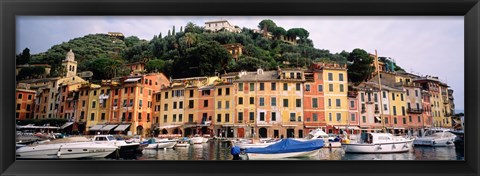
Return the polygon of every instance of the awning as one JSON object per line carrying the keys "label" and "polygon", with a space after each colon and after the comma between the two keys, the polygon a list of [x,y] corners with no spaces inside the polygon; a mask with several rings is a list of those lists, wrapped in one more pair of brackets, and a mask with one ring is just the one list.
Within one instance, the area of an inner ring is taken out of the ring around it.
{"label": "awning", "polygon": [[73,124],[75,122],[66,122],[65,124],[60,127],[60,129],[63,129]]}
{"label": "awning", "polygon": [[90,126],[89,131],[98,131],[104,126],[102,125],[95,125],[91,127]]}
{"label": "awning", "polygon": [[117,126],[118,125],[108,125],[104,126],[101,130],[100,128],[100,131],[109,131]]}
{"label": "awning", "polygon": [[181,126],[179,125],[166,125],[164,126],[160,126],[159,129],[163,129],[174,128]]}
{"label": "awning", "polygon": [[142,78],[130,78],[128,79],[127,79],[123,82],[135,82],[141,79]]}
{"label": "awning", "polygon": [[127,129],[130,125],[131,124],[121,124],[123,125],[118,125],[120,126],[116,127],[114,131],[123,131]]}
{"label": "awning", "polygon": [[335,129],[346,129],[353,130],[351,129],[355,130],[359,130],[360,128],[356,126],[348,126],[348,128],[345,126],[340,126],[342,127],[335,126]]}

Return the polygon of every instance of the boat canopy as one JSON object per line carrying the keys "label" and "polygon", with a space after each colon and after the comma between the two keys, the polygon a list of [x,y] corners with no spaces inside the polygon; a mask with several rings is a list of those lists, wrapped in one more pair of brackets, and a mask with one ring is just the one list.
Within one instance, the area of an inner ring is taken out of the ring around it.
{"label": "boat canopy", "polygon": [[271,154],[284,153],[301,152],[310,151],[319,149],[324,146],[324,142],[322,139],[318,139],[305,141],[299,141],[294,139],[286,138],[288,139],[283,139],[283,140],[274,144],[268,146],[264,148],[246,148],[245,151],[247,153],[254,153]]}

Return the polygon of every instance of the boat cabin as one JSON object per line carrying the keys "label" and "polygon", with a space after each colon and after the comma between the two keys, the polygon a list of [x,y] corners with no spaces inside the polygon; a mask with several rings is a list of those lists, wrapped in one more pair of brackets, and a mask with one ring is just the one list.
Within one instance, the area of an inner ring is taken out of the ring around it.
{"label": "boat cabin", "polygon": [[390,142],[394,141],[394,137],[392,134],[388,133],[363,133],[361,137],[361,142],[364,143],[370,143],[368,144],[375,143],[383,143]]}
{"label": "boat cabin", "polygon": [[111,135],[96,135],[93,139],[94,142],[99,141],[116,141],[116,139]]}

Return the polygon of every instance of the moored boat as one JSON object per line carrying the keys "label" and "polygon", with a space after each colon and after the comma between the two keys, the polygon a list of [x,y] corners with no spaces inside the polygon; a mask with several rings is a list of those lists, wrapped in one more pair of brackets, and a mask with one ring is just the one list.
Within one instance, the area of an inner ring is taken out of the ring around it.
{"label": "moored boat", "polygon": [[128,153],[133,153],[143,150],[143,149],[140,145],[140,143],[136,143],[134,142],[128,143],[123,140],[119,140],[115,139],[112,135],[97,135],[92,139],[94,143],[101,144],[106,144],[115,146],[119,149],[119,153],[124,154]]}
{"label": "moored boat", "polygon": [[413,139],[409,139],[399,136],[394,136],[389,133],[367,133],[367,137],[358,142],[342,143],[342,147],[346,153],[388,153],[409,152],[412,147],[413,143]]}
{"label": "moored boat", "polygon": [[453,146],[455,141],[456,135],[455,135],[449,131],[452,131],[448,129],[432,129],[425,131],[425,133],[421,136],[423,137],[419,137],[414,140],[414,145],[430,146],[439,147],[449,146]]}
{"label": "moored boat", "polygon": [[286,138],[274,144],[261,148],[245,148],[242,155],[246,155],[247,160],[268,159],[278,159],[294,157],[308,157],[317,153],[318,153],[319,149],[324,146],[324,141],[320,139],[317,139],[305,141],[300,141],[293,139]]}
{"label": "moored boat", "polygon": [[61,143],[57,142],[53,143],[47,143],[29,146],[24,146],[16,150],[16,158],[19,159],[66,159],[89,158],[103,158],[113,153],[117,150],[117,147],[115,146],[104,144],[99,144],[89,141],[91,142],[69,142]]}

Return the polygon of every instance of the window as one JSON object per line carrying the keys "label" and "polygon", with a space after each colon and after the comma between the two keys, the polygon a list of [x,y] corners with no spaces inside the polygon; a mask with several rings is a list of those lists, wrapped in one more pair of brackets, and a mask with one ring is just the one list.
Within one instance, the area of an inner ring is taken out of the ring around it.
{"label": "window", "polygon": [[194,100],[189,100],[189,106],[190,110],[192,108],[194,108]]}
{"label": "window", "polygon": [[[30,111],[31,106],[29,105],[31,104],[27,104],[26,110],[29,111]],[[63,106],[62,105],[62,107],[63,107]]]}
{"label": "window", "polygon": [[95,117],[95,114],[93,113],[91,113],[91,119],[89,120],[94,121]]}
{"label": "window", "polygon": [[189,114],[188,117],[188,122],[192,123],[194,118],[193,114]]}
{"label": "window", "polygon": [[239,91],[243,91],[243,83],[239,83],[238,85],[238,89]]}
{"label": "window", "polygon": [[328,106],[331,107],[332,106],[331,103],[331,99],[328,99]]}
{"label": "window", "polygon": [[271,119],[272,121],[276,121],[276,112],[271,112]]}
{"label": "window", "polygon": [[204,100],[204,104],[203,102],[204,107],[208,107],[208,100]]}
{"label": "window", "polygon": [[243,121],[243,112],[238,112],[238,121],[241,121],[239,122]]}
{"label": "window", "polygon": [[290,79],[293,79],[294,77],[294,73],[292,72],[290,72]]}
{"label": "window", "polygon": [[341,107],[341,103],[340,99],[336,99],[336,107]]}
{"label": "window", "polygon": [[250,112],[249,115],[249,119],[252,123],[254,120],[254,112]]}
{"label": "window", "polygon": [[134,88],[132,86],[131,91],[131,93],[134,93]]}
{"label": "window", "polygon": [[397,115],[396,108],[396,106],[393,106],[393,115]]}
{"label": "window", "polygon": [[354,101],[350,101],[350,108],[354,108],[355,106],[354,105]]}
{"label": "window", "polygon": [[260,112],[260,121],[265,121],[265,113],[264,112]]}
{"label": "window", "polygon": [[96,108],[96,102],[94,100],[92,103],[92,108]]}
{"label": "window", "polygon": [[301,79],[301,73],[296,73],[296,79]]}
{"label": "window", "polygon": [[314,113],[313,116],[313,121],[316,121],[314,122],[318,121],[318,114]]}
{"label": "window", "polygon": [[230,95],[230,88],[226,88],[226,95]]}
{"label": "window", "polygon": [[329,84],[329,92],[333,92],[333,84]]}
{"label": "window", "polygon": [[254,83],[250,83],[249,88],[250,91],[254,91]]}
{"label": "window", "polygon": [[386,98],[386,92],[382,92],[383,94],[383,98]]}
{"label": "window", "polygon": [[306,89],[305,87],[306,91],[310,91],[310,85],[308,84],[305,85]]}
{"label": "window", "polygon": [[220,109],[221,109],[221,104],[222,106],[221,101],[218,101],[217,104],[217,108]]}
{"label": "window", "polygon": [[239,97],[238,100],[238,104],[242,105],[243,103],[243,97]]}
{"label": "window", "polygon": [[176,118],[177,120],[176,115],[177,114],[173,114],[173,120],[171,121],[176,122]]}
{"label": "window", "polygon": [[183,101],[180,101],[179,104],[179,109],[183,109]]}
{"label": "window", "polygon": [[229,101],[226,101],[225,104],[225,108],[228,109],[229,109]]}
{"label": "window", "polygon": [[384,110],[387,111],[388,111],[388,107],[387,104],[384,104]]}
{"label": "window", "polygon": [[177,109],[177,102],[173,102],[173,109]]}
{"label": "window", "polygon": [[164,104],[164,111],[168,111],[168,104]]}
{"label": "window", "polygon": [[264,91],[264,83],[260,83],[260,91]]}
{"label": "window", "polygon": [[226,113],[225,116],[225,122],[229,122],[229,118],[230,120],[229,115],[231,114]]}
{"label": "window", "polygon": [[409,122],[412,122],[412,118],[413,117],[409,116]]}
{"label": "window", "polygon": [[406,124],[406,118],[402,118],[403,124]]}
{"label": "window", "polygon": [[417,116],[418,122],[421,122],[421,120],[420,116]]}
{"label": "window", "polygon": [[418,97],[418,90],[415,90],[415,96]]}
{"label": "window", "polygon": [[254,97],[250,97],[249,100],[251,101],[249,101],[252,106],[254,103]]}
{"label": "window", "polygon": [[401,101],[404,101],[404,97],[403,94],[400,94],[401,98]]}
{"label": "window", "polygon": [[20,115],[17,111],[16,116],[17,120],[20,116]]}
{"label": "window", "polygon": [[318,108],[318,99],[316,98],[312,98],[312,108]]}
{"label": "window", "polygon": [[220,87],[217,92],[218,92],[218,96],[221,96],[222,94],[222,89]]}
{"label": "window", "polygon": [[385,123],[388,124],[389,122],[388,123],[388,119],[389,118],[385,117]]}
{"label": "window", "polygon": [[288,83],[284,83],[283,85],[283,89],[284,91],[288,91]]}
{"label": "window", "polygon": [[344,92],[344,85],[342,84],[338,85],[340,86],[340,92]]}
{"label": "window", "polygon": [[406,107],[402,106],[402,116],[405,116],[405,108]]}
{"label": "window", "polygon": [[138,113],[138,120],[141,121],[142,119],[142,113]]}
{"label": "window", "polygon": [[420,106],[419,103],[416,103],[416,106],[417,110],[420,110]]}
{"label": "window", "polygon": [[167,121],[167,115],[164,115],[164,116],[163,120],[165,124]]}
{"label": "window", "polygon": [[276,90],[276,83],[271,83],[271,90],[274,90],[272,91]]}
{"label": "window", "polygon": [[16,110],[20,110],[21,108],[21,104],[17,104],[16,109]]}
{"label": "window", "polygon": [[290,122],[295,122],[296,113],[290,113]]}
{"label": "window", "polygon": [[[85,107],[86,101],[84,99],[82,102],[82,107]],[[125,103],[126,105],[126,101],[125,99]],[[45,100],[46,100],[46,99],[45,98]]]}
{"label": "window", "polygon": [[328,73],[328,81],[333,81],[333,74],[332,73]]}
{"label": "window", "polygon": [[362,122],[365,123],[366,123],[366,116],[362,116]]}
{"label": "window", "polygon": [[339,122],[341,121],[341,113],[337,113],[336,115],[338,123]]}
{"label": "window", "polygon": [[288,107],[288,99],[283,99],[283,107]]}
{"label": "window", "polygon": [[365,98],[364,95],[365,97],[364,93],[359,94],[361,95],[361,101],[364,102],[365,100]]}
{"label": "window", "polygon": [[339,73],[339,81],[344,81],[343,77],[343,73]]}
{"label": "window", "polygon": [[406,89],[406,95],[409,96],[409,91],[410,90]]}
{"label": "window", "polygon": [[323,85],[318,85],[318,92],[323,92]]}
{"label": "window", "polygon": [[355,114],[353,112],[351,115],[351,121],[355,121]]}
{"label": "window", "polygon": [[296,83],[296,91],[300,91],[301,87],[301,84],[300,83]]}
{"label": "window", "polygon": [[168,99],[168,92],[165,92],[165,99]]}
{"label": "window", "polygon": [[378,102],[377,93],[374,93],[374,101],[377,102]]}
{"label": "window", "polygon": [[329,121],[332,121],[332,113],[329,113]]}
{"label": "window", "polygon": [[28,100],[31,100],[32,99],[32,95],[28,95]]}
{"label": "window", "polygon": [[411,105],[409,101],[407,104],[407,109],[411,109]]}
{"label": "window", "polygon": [[395,100],[395,95],[396,94],[392,93],[392,100],[396,101]]}
{"label": "window", "polygon": [[259,106],[264,106],[264,99],[265,98],[261,97],[259,99]]}
{"label": "window", "polygon": [[18,99],[22,99],[22,94],[18,94]]}
{"label": "window", "polygon": [[[127,94],[128,92],[128,88],[124,88],[124,94]],[[88,94],[88,93],[87,92],[87,94]]]}
{"label": "window", "polygon": [[299,108],[301,107],[301,99],[296,99],[296,107]]}
{"label": "window", "polygon": [[276,106],[276,97],[271,97],[271,106]]}

